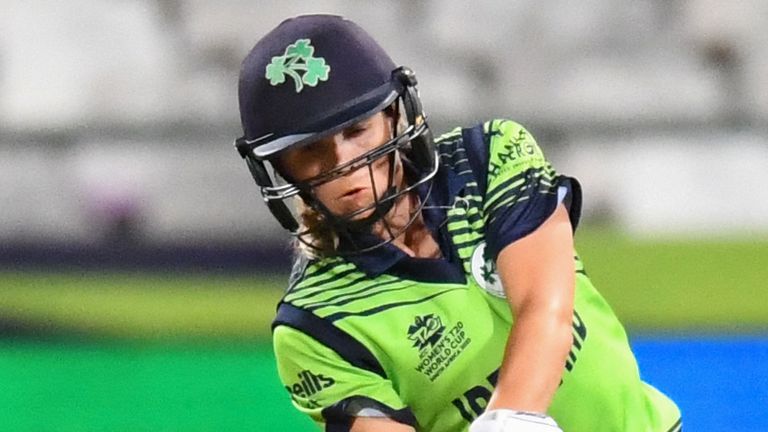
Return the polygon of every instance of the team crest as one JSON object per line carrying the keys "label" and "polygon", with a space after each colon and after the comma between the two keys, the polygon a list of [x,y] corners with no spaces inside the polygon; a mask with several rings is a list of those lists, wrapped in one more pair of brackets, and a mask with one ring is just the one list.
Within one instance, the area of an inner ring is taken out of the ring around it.
{"label": "team crest", "polygon": [[300,93],[306,86],[312,87],[317,86],[320,81],[327,81],[331,67],[325,63],[325,59],[321,57],[314,57],[314,48],[311,44],[311,39],[300,39],[292,44],[288,45],[283,55],[273,57],[270,64],[266,68],[265,78],[269,79],[270,85],[277,86],[286,82],[286,76],[291,78],[295,85],[295,89],[296,93]]}
{"label": "team crest", "polygon": [[495,262],[492,257],[487,256],[486,251],[486,243],[481,241],[475,249],[472,255],[470,264],[472,277],[479,286],[489,293],[499,297],[506,297],[496,268]]}

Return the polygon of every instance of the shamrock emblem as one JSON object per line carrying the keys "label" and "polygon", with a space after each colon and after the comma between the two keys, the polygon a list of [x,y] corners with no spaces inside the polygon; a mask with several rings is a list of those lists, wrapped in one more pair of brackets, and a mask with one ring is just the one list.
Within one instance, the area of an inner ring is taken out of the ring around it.
{"label": "shamrock emblem", "polygon": [[486,247],[483,251],[483,263],[481,269],[483,279],[485,280],[487,284],[492,285],[496,284],[496,268],[495,263],[492,257],[488,255]]}
{"label": "shamrock emblem", "polygon": [[294,82],[297,94],[302,91],[305,85],[313,87],[317,85],[320,81],[327,81],[331,67],[325,63],[325,59],[318,57],[313,57],[314,48],[311,44],[310,39],[299,39],[294,43],[289,45],[286,49],[283,55],[273,57],[270,64],[266,68],[266,73],[265,78],[269,79],[271,85],[276,86],[285,82],[288,75]]}

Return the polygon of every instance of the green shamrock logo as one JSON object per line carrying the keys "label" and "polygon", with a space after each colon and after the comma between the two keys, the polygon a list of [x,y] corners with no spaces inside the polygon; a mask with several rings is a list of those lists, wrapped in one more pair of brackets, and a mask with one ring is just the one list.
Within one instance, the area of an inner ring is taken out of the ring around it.
{"label": "green shamrock logo", "polygon": [[286,82],[286,76],[291,77],[294,82],[297,94],[302,91],[305,85],[313,87],[317,85],[320,81],[327,81],[331,67],[325,63],[325,59],[318,57],[313,57],[314,48],[311,44],[310,39],[299,39],[294,43],[289,45],[286,49],[283,55],[273,57],[270,64],[266,68],[266,73],[265,78],[269,79],[271,85],[276,86]]}

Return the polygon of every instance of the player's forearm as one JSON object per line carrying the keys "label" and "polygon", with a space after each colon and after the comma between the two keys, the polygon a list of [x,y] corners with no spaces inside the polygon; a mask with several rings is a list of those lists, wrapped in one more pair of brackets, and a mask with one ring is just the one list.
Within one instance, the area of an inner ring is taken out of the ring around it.
{"label": "player's forearm", "polygon": [[517,410],[543,413],[547,411],[549,405],[560,382],[564,366],[572,341],[571,327],[572,311],[566,307],[560,310],[545,310],[533,307],[529,309],[522,309],[509,336],[496,388],[488,405],[488,409],[508,408]]}
{"label": "player's forearm", "polygon": [[575,284],[572,231],[567,211],[562,203],[549,219],[531,234],[505,247],[496,259],[499,273],[514,320],[508,341],[496,388],[489,404],[489,409],[505,408],[542,413],[546,411],[560,382],[561,376],[572,341],[571,331],[573,315]]}

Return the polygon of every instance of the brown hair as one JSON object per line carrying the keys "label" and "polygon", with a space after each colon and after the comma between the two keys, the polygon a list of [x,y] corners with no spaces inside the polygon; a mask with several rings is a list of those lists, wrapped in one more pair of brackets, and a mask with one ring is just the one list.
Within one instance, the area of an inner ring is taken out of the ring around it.
{"label": "brown hair", "polygon": [[297,199],[296,207],[299,213],[300,219],[300,224],[298,232],[302,236],[293,243],[296,250],[311,259],[318,259],[330,256],[334,254],[338,245],[338,235],[320,212],[309,206],[300,199]]}

